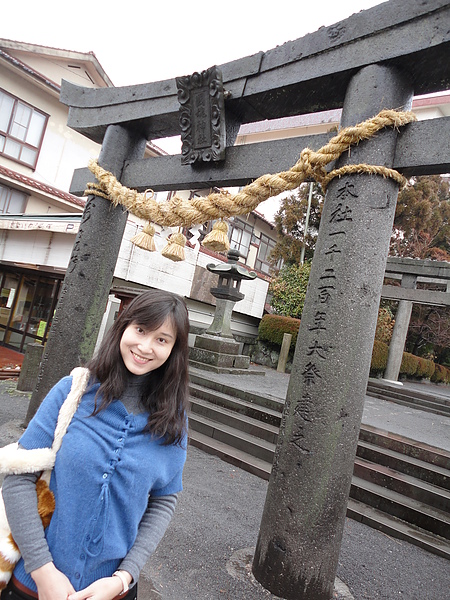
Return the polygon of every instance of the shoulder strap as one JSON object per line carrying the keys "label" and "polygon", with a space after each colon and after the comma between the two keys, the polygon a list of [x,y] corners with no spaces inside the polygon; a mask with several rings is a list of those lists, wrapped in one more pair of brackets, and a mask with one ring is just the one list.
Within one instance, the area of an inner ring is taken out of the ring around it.
{"label": "shoulder strap", "polygon": [[43,448],[31,449],[19,448],[17,441],[0,448],[0,473],[7,474],[11,474],[32,473],[50,469],[52,468],[55,460],[55,455],[51,448]]}
{"label": "shoulder strap", "polygon": [[45,471],[49,472],[53,467],[56,455],[61,445],[63,437],[85,391],[89,380],[89,369],[78,367],[71,372],[73,378],[70,391],[66,399],[60,409],[55,430],[53,442],[51,448],[43,448],[31,449],[19,448],[17,443],[10,444],[0,449],[0,472],[7,474],[17,474],[31,472]]}
{"label": "shoulder strap", "polygon": [[89,379],[90,373],[88,368],[78,367],[72,370],[71,374],[73,378],[70,392],[61,407],[59,413],[52,446],[55,456],[61,445],[63,436],[64,436],[73,416],[86,389]]}

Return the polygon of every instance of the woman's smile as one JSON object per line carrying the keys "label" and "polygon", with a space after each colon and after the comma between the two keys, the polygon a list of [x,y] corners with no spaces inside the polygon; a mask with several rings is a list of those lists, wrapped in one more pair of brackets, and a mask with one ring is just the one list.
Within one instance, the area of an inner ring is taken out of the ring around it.
{"label": "woman's smile", "polygon": [[144,364],[150,360],[151,360],[150,358],[146,358],[142,356],[139,355],[131,350],[130,351],[131,353],[135,359],[137,361],[143,364]]}

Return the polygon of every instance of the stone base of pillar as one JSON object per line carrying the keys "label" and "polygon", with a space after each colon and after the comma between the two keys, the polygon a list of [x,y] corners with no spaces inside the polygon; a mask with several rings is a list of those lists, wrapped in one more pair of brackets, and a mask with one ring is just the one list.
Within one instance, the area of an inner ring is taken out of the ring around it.
{"label": "stone base of pillar", "polygon": [[227,338],[205,334],[197,335],[194,347],[189,349],[189,361],[191,366],[201,369],[212,371],[217,373],[254,374],[258,374],[265,375],[264,371],[250,369],[250,357],[245,355],[239,354],[239,343],[234,340]]}
{"label": "stone base of pillar", "polygon": [[403,386],[403,383],[397,380],[391,380],[383,378],[382,377],[382,381],[386,383],[392,384],[398,386]]}

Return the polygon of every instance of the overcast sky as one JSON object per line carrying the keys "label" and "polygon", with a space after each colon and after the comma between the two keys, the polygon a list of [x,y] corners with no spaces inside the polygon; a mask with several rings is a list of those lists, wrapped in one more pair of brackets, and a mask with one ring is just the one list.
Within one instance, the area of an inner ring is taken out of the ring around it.
{"label": "overcast sky", "polygon": [[381,0],[323,0],[319,2],[307,2],[300,0],[281,0],[270,2],[250,0],[194,0],[182,2],[178,0],[126,0],[122,2],[111,0],[76,0],[72,2],[57,0],[3,0],[0,15],[0,38],[4,38],[82,52],[93,51],[107,74],[116,86],[157,81],[185,75],[271,48],[344,19],[356,12],[380,4]]}

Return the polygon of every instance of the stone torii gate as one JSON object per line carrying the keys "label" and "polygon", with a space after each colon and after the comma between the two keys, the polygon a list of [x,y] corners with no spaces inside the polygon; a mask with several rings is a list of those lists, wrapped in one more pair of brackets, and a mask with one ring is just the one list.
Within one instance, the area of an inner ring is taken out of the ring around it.
{"label": "stone torii gate", "polygon": [[[352,126],[376,115],[382,109],[408,109],[414,95],[450,89],[450,4],[448,0],[392,0],[280,47],[219,66],[223,77],[227,143],[223,160],[183,165],[180,156],[143,159],[146,140],[180,134],[177,88],[173,80],[121,88],[86,89],[64,82],[60,99],[70,107],[68,126],[103,145],[98,162],[125,185],[138,190],[174,190],[245,185],[260,175],[285,170],[295,163],[303,147],[317,150],[332,136],[322,135],[233,147],[239,124],[343,107],[341,127]],[[371,357],[372,347],[398,188],[393,180],[359,173],[333,180],[328,187],[284,412],[253,565],[254,576],[275,595],[288,599],[329,600],[332,596]],[[37,389],[30,402],[29,417],[52,384],[79,362],[90,358],[107,298],[127,214],[103,198],[89,197],[71,258],[46,349]],[[373,139],[362,142],[339,160],[337,165],[365,163],[395,168],[405,176],[450,172],[450,117],[379,132]],[[84,168],[75,173],[71,191],[82,193],[92,176]]]}
{"label": "stone torii gate", "polygon": [[[414,303],[438,306],[450,306],[450,263],[445,262],[389,257],[387,263],[385,274],[388,278],[400,278],[401,286],[383,285],[381,297],[397,301],[398,305],[392,337],[389,346],[388,358],[384,378],[389,381],[397,381],[399,374],[412,311]],[[438,283],[446,289],[438,292],[426,289],[416,289],[417,282]]]}

